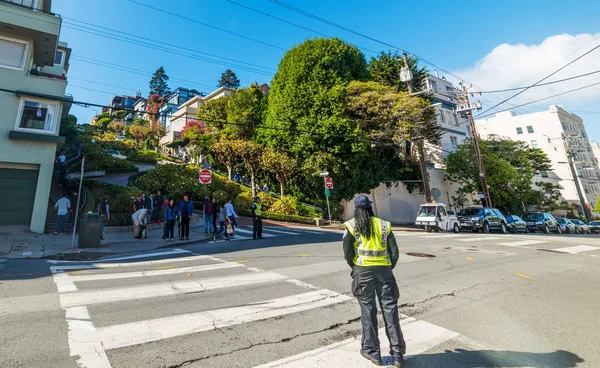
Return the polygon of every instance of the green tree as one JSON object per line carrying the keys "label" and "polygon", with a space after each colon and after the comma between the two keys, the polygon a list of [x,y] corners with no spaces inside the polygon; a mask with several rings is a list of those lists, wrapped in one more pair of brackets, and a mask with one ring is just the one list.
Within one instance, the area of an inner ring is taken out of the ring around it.
{"label": "green tree", "polygon": [[284,188],[286,181],[290,179],[294,172],[297,163],[285,153],[276,150],[270,147],[266,147],[262,155],[262,167],[268,172],[275,176],[280,184],[280,194],[282,199],[284,196]]}
{"label": "green tree", "polygon": [[252,195],[255,196],[256,194],[255,185],[255,181],[256,175],[261,165],[261,160],[263,147],[252,141],[243,140],[239,139],[232,141],[233,146],[233,150],[243,163],[245,168],[250,175],[250,179],[252,191]]}
{"label": "green tree", "polygon": [[168,86],[168,82],[169,78],[165,71],[162,66],[156,70],[153,75],[149,83],[150,95],[157,94],[164,97],[170,92],[170,88]]}
{"label": "green tree", "polygon": [[[539,196],[532,187],[532,181],[536,172],[542,170],[551,170],[550,161],[543,151],[529,147],[525,142],[517,141],[493,136],[488,139],[480,141],[480,148],[492,201],[494,207],[501,208],[508,212],[515,212],[522,208],[522,203],[537,205]],[[447,156],[447,171],[446,180],[460,184],[459,193],[470,194],[482,190],[477,163],[472,142],[469,140],[458,147],[456,151]]]}
{"label": "green tree", "polygon": [[148,130],[148,137],[151,141],[152,146],[155,148],[155,152],[158,152],[158,150],[160,143],[160,139],[165,136],[166,132],[166,129],[161,123],[157,122],[153,122],[155,123],[151,124]]}
{"label": "green tree", "polygon": [[599,193],[597,200],[596,199],[596,204],[594,208],[595,213],[596,212],[600,212],[600,195]]}
{"label": "green tree", "polygon": [[228,172],[228,177],[231,181],[232,177],[232,173],[234,166],[238,163],[237,152],[235,149],[236,146],[233,141],[227,138],[228,137],[221,136],[218,140],[214,141],[210,148],[214,157],[219,164],[224,165]]}
{"label": "green tree", "polygon": [[263,111],[266,107],[263,103],[264,96],[258,85],[254,84],[247,88],[240,88],[228,99],[226,112],[228,124],[225,125],[223,129],[226,134],[233,138],[248,139],[252,138],[254,134],[254,127],[262,123],[263,117]]}
{"label": "green tree", "polygon": [[231,69],[228,69],[224,72],[223,72],[219,81],[217,87],[225,87],[235,89],[239,87],[240,86],[240,82],[236,75]]}
{"label": "green tree", "polygon": [[103,131],[106,131],[108,127],[108,126],[112,121],[112,119],[110,118],[101,118],[96,122],[96,126]]}
{"label": "green tree", "polygon": [[59,135],[65,137],[65,144],[69,145],[77,143],[79,140],[80,134],[79,127],[77,124],[77,117],[71,114],[68,114],[68,116],[62,119],[60,127]]}
{"label": "green tree", "polygon": [[132,125],[145,126],[147,126],[149,121],[141,118],[137,118],[133,121]]}
{"label": "green tree", "polygon": [[206,127],[208,127],[210,131],[221,131],[224,127],[227,120],[227,108],[229,97],[225,96],[216,99],[210,100],[200,107],[197,116],[199,121],[204,122]]}
{"label": "green tree", "polygon": [[130,135],[131,135],[136,143],[136,147],[138,148],[142,148],[142,144],[150,133],[150,129],[149,125],[131,125],[129,128]]}
{"label": "green tree", "polygon": [[[369,72],[373,80],[384,85],[395,88],[399,91],[407,91],[407,86],[405,82],[401,82],[400,77],[400,71],[404,66],[403,55],[397,52],[392,53],[390,51],[386,52],[382,52],[377,56],[370,59],[368,66]],[[408,59],[408,65],[413,74],[413,78],[411,84],[414,92],[422,90],[425,85],[428,73],[426,68],[419,68],[418,63],[418,59],[411,55]]]}
{"label": "green tree", "polygon": [[123,122],[119,121],[112,121],[112,122],[108,124],[107,129],[113,132],[118,135],[120,135],[123,133],[125,126],[125,125]]}
{"label": "green tree", "polygon": [[555,185],[551,183],[539,181],[535,183],[535,188],[531,192],[530,198],[528,200],[528,204],[535,204],[537,209],[539,210],[551,212],[557,210],[559,207],[559,202],[561,194],[559,185]]}

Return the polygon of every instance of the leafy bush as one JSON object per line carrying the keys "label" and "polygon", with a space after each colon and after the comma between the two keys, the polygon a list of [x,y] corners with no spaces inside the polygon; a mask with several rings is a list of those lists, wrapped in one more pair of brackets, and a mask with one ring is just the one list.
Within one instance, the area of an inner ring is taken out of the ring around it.
{"label": "leafy bush", "polygon": [[297,214],[297,210],[298,204],[296,199],[290,196],[287,196],[282,199],[275,202],[270,208],[270,212],[278,214],[295,215]]}
{"label": "leafy bush", "polygon": [[298,215],[301,216],[313,218],[322,218],[323,216],[322,212],[312,207],[310,207],[300,203],[298,206]]}
{"label": "leafy bush", "polygon": [[130,214],[133,212],[132,207],[134,198],[141,194],[139,189],[126,186],[121,186],[84,178],[83,184],[92,191],[95,197],[98,202],[102,200],[102,198],[107,197],[111,212],[112,213],[119,213]]}
{"label": "leafy bush", "polygon": [[[271,212],[263,212],[262,218],[268,220],[287,222],[299,223],[306,224],[315,224],[314,218],[295,215],[280,214]],[[236,213],[241,216],[250,216],[252,215],[250,210],[242,209],[236,209]]]}
{"label": "leafy bush", "polygon": [[251,192],[249,192],[245,191],[237,196],[232,200],[232,204],[233,204],[235,208],[240,209],[251,210],[252,203],[254,202],[254,197],[253,197]]}
{"label": "leafy bush", "polygon": [[[138,168],[132,163],[126,160],[117,159],[104,152],[101,145],[91,144],[84,147],[85,159],[84,169],[87,171],[93,171],[109,169],[130,169],[134,172]],[[80,171],[80,164],[76,164],[68,168],[72,171]]]}
{"label": "leafy bush", "polygon": [[127,159],[131,161],[141,162],[148,163],[156,164],[157,162],[157,155],[160,159],[160,155],[158,155],[155,152],[147,150],[135,151],[136,150],[132,151],[127,155]]}

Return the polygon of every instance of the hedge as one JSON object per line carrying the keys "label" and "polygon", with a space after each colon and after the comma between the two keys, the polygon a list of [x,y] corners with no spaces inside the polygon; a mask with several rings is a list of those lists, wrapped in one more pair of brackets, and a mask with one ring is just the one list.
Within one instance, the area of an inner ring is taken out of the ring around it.
{"label": "hedge", "polygon": [[[311,217],[307,217],[294,215],[290,215],[280,214],[268,212],[262,212],[262,218],[268,220],[297,223],[308,224],[315,224],[315,219]],[[237,210],[236,208],[236,214],[243,216],[252,216],[252,212],[249,210],[241,209]]]}

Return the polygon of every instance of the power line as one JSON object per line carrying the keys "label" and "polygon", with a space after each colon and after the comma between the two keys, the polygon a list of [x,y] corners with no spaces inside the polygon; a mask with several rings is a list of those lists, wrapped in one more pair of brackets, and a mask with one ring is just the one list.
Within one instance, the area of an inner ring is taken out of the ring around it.
{"label": "power line", "polygon": [[483,116],[487,112],[510,100],[515,97],[523,93],[529,89],[537,85],[543,81],[554,75],[567,67],[577,61],[599,48],[600,48],[600,44],[593,48],[563,66],[540,80],[532,85],[503,100],[497,104],[481,113],[476,116],[476,118]]}
{"label": "power line", "polygon": [[133,0],[129,0],[130,2],[152,9],[156,11],[176,17],[210,28],[214,29],[252,41],[258,43],[274,48],[281,50],[286,51],[286,49],[280,47],[272,44],[237,33],[218,27],[190,18],[158,8],[154,7],[138,1]]}
{"label": "power line", "polygon": [[[231,0],[225,0],[228,2],[251,11],[279,21],[288,24],[292,25],[298,28],[303,29],[308,31],[325,37],[332,38],[333,37],[324,33],[315,30],[284,19],[278,17],[256,9],[250,7]],[[379,52],[357,45],[353,45],[358,48],[369,52],[377,54]]]}

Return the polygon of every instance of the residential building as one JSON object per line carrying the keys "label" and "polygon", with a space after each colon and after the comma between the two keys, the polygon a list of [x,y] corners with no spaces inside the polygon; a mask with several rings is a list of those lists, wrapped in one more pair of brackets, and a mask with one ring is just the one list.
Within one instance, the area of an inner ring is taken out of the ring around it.
{"label": "residential building", "polygon": [[188,121],[197,121],[197,115],[199,111],[199,108],[209,101],[222,97],[229,96],[236,90],[225,87],[221,87],[206,96],[200,94],[194,97],[180,106],[176,111],[166,117],[168,121],[166,128],[166,135],[161,139],[160,144],[165,151],[178,155],[181,153],[180,149],[167,150],[166,146],[174,141],[181,139],[181,133]]}
{"label": "residential building", "polygon": [[201,96],[203,94],[194,89],[189,89],[180,87],[175,90],[169,93],[164,104],[163,104],[159,110],[162,125],[166,127],[168,122],[168,116],[176,112],[179,108],[182,105],[193,98],[197,96]]}
{"label": "residential building", "polygon": [[147,107],[147,99],[143,98],[144,97],[139,97],[136,101],[133,107],[134,112],[133,115],[132,120],[142,119],[147,120],[148,120]]}
{"label": "residential building", "polygon": [[593,207],[600,191],[600,169],[589,140],[582,119],[578,116],[558,106],[550,106],[547,111],[519,115],[512,111],[497,113],[495,117],[476,121],[477,130],[483,139],[493,135],[504,137],[517,141],[523,141],[533,148],[540,148],[547,154],[551,161],[552,169],[548,171],[542,171],[536,174],[534,181],[550,182],[561,187],[561,199],[575,206],[580,207],[580,200],[577,192],[575,181],[568,163],[568,159],[564,143],[572,154],[572,158],[579,181],[584,202]]}
{"label": "residential building", "polygon": [[600,164],[600,147],[599,143],[595,141],[591,141],[592,152],[596,160],[596,162]]}
{"label": "residential building", "polygon": [[0,90],[0,186],[0,191],[3,195],[3,209],[0,213],[0,225],[27,225],[32,232],[43,233],[45,225],[57,145],[65,141],[59,135],[61,119],[67,115],[73,99],[65,94],[71,49],[67,44],[59,41],[62,19],[51,12],[52,0],[0,0]]}

